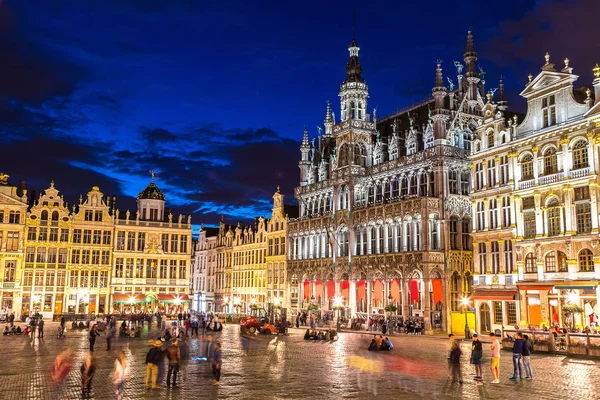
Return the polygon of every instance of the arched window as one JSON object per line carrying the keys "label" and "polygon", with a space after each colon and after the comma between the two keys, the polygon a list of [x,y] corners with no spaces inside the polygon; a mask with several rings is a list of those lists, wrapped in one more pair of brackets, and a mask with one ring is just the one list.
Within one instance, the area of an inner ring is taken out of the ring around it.
{"label": "arched window", "polygon": [[376,236],[376,229],[374,225],[372,225],[367,229],[369,230],[370,240],[370,250],[369,254],[376,254],[377,239]]}
{"label": "arched window", "polygon": [[412,221],[409,221],[405,222],[405,230],[404,228],[405,234],[405,251],[412,251],[412,235],[413,225]]}
{"label": "arched window", "polygon": [[578,257],[579,267],[579,271],[582,272],[593,272],[594,270],[593,256],[592,252],[588,249],[584,249],[582,250],[581,250]]}
{"label": "arched window", "polygon": [[421,220],[419,219],[414,222],[415,231],[414,244],[414,250],[416,251],[420,251],[421,249]]}
{"label": "arched window", "polygon": [[428,195],[427,192],[427,176],[425,172],[421,172],[419,178],[420,182],[419,183],[419,195],[422,197],[424,197]]}
{"label": "arched window", "polygon": [[556,149],[552,147],[545,150],[543,157],[544,163],[544,174],[548,175],[549,174],[553,174],[558,171]]}
{"label": "arched window", "polygon": [[391,194],[392,198],[395,198],[399,196],[399,188],[400,190],[399,184],[399,180],[398,178],[394,178],[391,183],[392,188],[392,192]]}
{"label": "arched window", "polygon": [[462,301],[461,303],[462,285],[462,280],[460,276],[457,272],[454,272],[452,276],[450,288],[451,300],[451,306],[453,311],[458,311],[461,309]]}
{"label": "arched window", "polygon": [[41,213],[41,215],[40,219],[43,221],[47,221],[48,219],[48,212],[47,210],[43,210]]}
{"label": "arched window", "polygon": [[557,268],[556,263],[556,258],[553,250],[545,256],[545,272],[556,272]]}
{"label": "arched window", "polygon": [[385,227],[386,239],[387,247],[386,252],[390,253],[394,251],[394,247],[393,242],[394,238],[393,233],[394,226],[393,225],[388,223]]}
{"label": "arched window", "polygon": [[533,179],[533,156],[530,154],[526,154],[521,160],[521,178],[522,180],[526,180]]}
{"label": "arched window", "polygon": [[450,249],[453,250],[461,250],[460,247],[459,226],[459,222],[457,217],[453,215],[450,219],[449,227],[450,233]]}
{"label": "arched window", "polygon": [[560,251],[557,251],[557,255],[558,255],[557,259],[558,263],[557,261],[558,272],[568,272],[567,259],[567,258],[566,254]]}
{"label": "arched window", "polygon": [[410,176],[410,193],[412,196],[417,195],[417,181],[415,173]]}
{"label": "arched window", "polygon": [[385,239],[383,225],[379,224],[377,227],[379,241],[378,242],[378,249],[377,253],[380,254],[384,253]]}
{"label": "arched window", "polygon": [[373,204],[375,202],[376,190],[376,186],[374,185],[370,185],[368,188],[368,202],[369,204]]}
{"label": "arched window", "polygon": [[588,145],[586,140],[578,140],[573,147],[572,153],[573,159],[573,170],[589,167],[588,156]]}
{"label": "arched window", "polygon": [[403,251],[402,234],[402,225],[401,223],[397,223],[395,227],[396,227],[396,239],[395,237],[396,244],[395,251],[398,252]]}
{"label": "arched window", "polygon": [[403,175],[400,179],[400,188],[401,196],[403,197],[407,196],[408,192],[408,178],[404,176]]}
{"label": "arched window", "polygon": [[547,207],[548,229],[548,236],[558,236],[560,233],[560,206],[558,200],[554,198],[549,201]]}
{"label": "arched window", "polygon": [[495,143],[494,133],[495,132],[491,131],[487,134],[488,144],[488,148],[490,148],[494,147]]}
{"label": "arched window", "polygon": [[537,272],[535,255],[531,252],[527,254],[525,261],[525,273],[535,273]]}

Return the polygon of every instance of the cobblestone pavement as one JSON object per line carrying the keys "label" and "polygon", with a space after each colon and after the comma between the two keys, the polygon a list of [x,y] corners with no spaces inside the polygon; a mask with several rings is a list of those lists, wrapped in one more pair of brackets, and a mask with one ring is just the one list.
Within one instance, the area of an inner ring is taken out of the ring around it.
{"label": "cobblestone pavement", "polygon": [[[297,330],[288,336],[259,336],[248,338],[241,336],[237,326],[227,325],[217,339],[223,343],[223,373],[221,386],[213,386],[208,363],[203,361],[186,360],[178,379],[179,388],[148,391],[144,388],[144,359],[149,346],[147,339],[159,336],[155,326],[150,332],[145,326],[143,337],[135,339],[116,338],[113,342],[113,350],[106,351],[105,336],[98,337],[95,353],[97,370],[93,385],[94,399],[115,399],[110,375],[118,350],[124,350],[132,372],[124,390],[127,399],[180,399],[203,398],[252,399],[348,399],[399,398],[406,394],[412,399],[434,399],[458,398],[503,399],[507,398],[540,399],[554,398],[585,399],[600,399],[600,361],[551,355],[533,355],[531,362],[535,377],[533,381],[512,382],[508,380],[512,373],[512,358],[510,352],[503,352],[501,366],[502,383],[496,385],[490,384],[489,351],[485,345],[484,384],[478,385],[473,381],[472,368],[468,363],[469,343],[462,343],[465,384],[460,385],[447,382],[446,374],[445,340],[425,336],[402,336],[392,338],[395,348],[392,352],[379,353],[365,351],[371,338],[367,335],[341,334],[337,343],[305,342]],[[0,336],[0,347],[3,353],[0,362],[0,399],[81,399],[79,366],[88,350],[87,331],[69,330],[67,338],[56,338],[56,323],[46,325],[46,338],[33,340],[23,336]],[[75,355],[74,367],[61,390],[50,388],[47,372],[56,355],[68,347],[72,348]],[[191,357],[203,357],[206,340],[188,339]]]}

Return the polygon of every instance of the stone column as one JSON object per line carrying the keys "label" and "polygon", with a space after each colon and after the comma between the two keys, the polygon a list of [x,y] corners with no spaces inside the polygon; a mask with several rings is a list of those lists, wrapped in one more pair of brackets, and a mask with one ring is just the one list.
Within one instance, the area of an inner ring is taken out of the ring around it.
{"label": "stone column", "polygon": [[403,315],[405,319],[410,313],[410,309],[409,304],[410,306],[409,291],[409,279],[405,277],[404,277],[400,280],[400,284],[402,288],[401,292],[402,314]]}
{"label": "stone column", "polygon": [[484,199],[483,201],[484,205],[484,230],[487,231],[491,229],[490,225],[489,210],[489,201],[488,199]]}
{"label": "stone column", "polygon": [[497,212],[496,223],[496,227],[493,228],[496,229],[501,229],[502,227],[503,200],[503,196],[500,196],[496,197],[496,208]]}
{"label": "stone column", "polygon": [[370,316],[372,312],[372,281],[368,278],[365,282],[366,292],[367,312],[368,315]]}
{"label": "stone column", "polygon": [[539,148],[538,150],[537,144],[532,147],[533,159],[533,173],[535,182],[539,181],[538,180],[539,174],[539,165],[538,152]]}
{"label": "stone column", "polygon": [[564,175],[564,178],[568,178],[571,170],[572,168],[572,156],[571,152],[568,147],[569,139],[565,137],[559,140],[560,143],[562,148],[562,159]]}
{"label": "stone column", "polygon": [[547,230],[545,227],[545,220],[542,209],[541,202],[541,197],[539,193],[534,193],[535,206],[536,210],[536,226],[539,227],[543,227],[541,233],[536,232],[536,237],[540,237],[544,235],[545,233],[547,236]]}
{"label": "stone column", "polygon": [[482,179],[483,189],[487,188],[488,186],[488,171],[487,160],[484,159],[480,162],[482,163],[483,171],[483,175]]}
{"label": "stone column", "polygon": [[497,239],[499,254],[499,272],[500,274],[504,274],[506,273],[506,269],[504,253],[504,240],[500,239],[498,241]]}
{"label": "stone column", "polygon": [[424,328],[427,333],[432,333],[431,317],[430,298],[429,285],[430,287],[430,279],[427,274],[423,280],[423,292],[424,290],[423,303],[424,321],[425,325]]}
{"label": "stone column", "polygon": [[[593,181],[590,185],[590,197],[591,219],[592,227],[591,234],[599,234],[598,206],[598,201],[597,196],[598,184]],[[574,205],[571,212],[575,215]]]}
{"label": "stone column", "polygon": [[[357,292],[356,294],[357,289],[356,280],[352,279],[349,282],[349,299],[346,299],[348,302],[351,312],[352,317],[353,316],[357,313],[356,296]],[[338,290],[341,296],[341,291],[339,286],[335,289]]]}
{"label": "stone column", "polygon": [[479,242],[477,242],[473,241],[472,245],[473,251],[473,256],[474,274],[481,274],[485,273],[484,269],[483,272],[479,261]]}
{"label": "stone column", "polygon": [[491,253],[491,242],[487,240],[484,242],[486,251],[485,255],[486,259],[486,274],[491,274],[492,272]]}
{"label": "stone column", "polygon": [[303,282],[300,277],[298,283],[298,295],[297,310],[301,310],[303,306],[304,297],[303,288]]}

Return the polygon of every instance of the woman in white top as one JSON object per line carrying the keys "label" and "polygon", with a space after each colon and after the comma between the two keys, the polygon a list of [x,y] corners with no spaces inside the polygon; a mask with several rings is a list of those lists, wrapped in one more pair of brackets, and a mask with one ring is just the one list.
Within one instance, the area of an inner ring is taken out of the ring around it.
{"label": "woman in white top", "polygon": [[120,352],[117,359],[115,360],[115,364],[113,376],[113,381],[115,385],[115,393],[118,400],[123,399],[123,390],[126,380],[128,376],[128,367],[126,361],[124,352]]}

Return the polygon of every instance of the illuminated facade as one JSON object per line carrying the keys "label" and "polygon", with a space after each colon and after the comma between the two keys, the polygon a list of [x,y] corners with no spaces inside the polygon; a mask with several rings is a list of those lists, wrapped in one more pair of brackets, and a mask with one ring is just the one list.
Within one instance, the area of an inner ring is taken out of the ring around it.
{"label": "illuminated facade", "polygon": [[[287,244],[287,280],[299,292],[298,311],[315,306],[324,311],[332,310],[334,296],[342,296],[347,315],[365,317],[384,314],[385,307],[391,304],[397,307],[396,315],[422,317],[427,330],[463,332],[465,319],[460,299],[471,295],[473,280],[471,242],[470,170],[468,158],[473,135],[481,120],[483,80],[475,65],[477,57],[470,31],[464,58],[466,68],[457,61],[457,86],[448,78],[451,90],[446,89],[441,64],[437,66],[432,99],[379,120],[368,112],[367,103],[369,95],[358,57],[359,47],[354,40],[349,48],[350,58],[346,66],[347,76],[340,89],[340,122],[336,123],[331,107],[327,105],[323,134],[310,141],[306,130],[301,144],[300,185],[294,192],[300,206],[300,218],[289,222]],[[469,318],[473,323],[474,315],[469,312]]]}
{"label": "illuminated facade", "polygon": [[164,196],[152,181],[138,197],[138,210],[133,220],[127,211],[124,219],[119,219],[119,212],[111,207],[110,201],[95,185],[70,212],[62,196],[52,183],[27,211],[26,191],[8,184],[7,176],[2,175],[0,181],[1,258],[0,267],[3,308],[19,315],[27,315],[32,312],[40,312],[50,318],[53,314],[72,313],[98,314],[136,309],[152,310],[163,309],[169,313],[188,309],[191,256],[191,220],[180,215],[175,222],[172,215],[164,215]]}
{"label": "illuminated facade", "polygon": [[267,240],[267,221],[262,217],[256,218],[256,227],[247,226],[243,228],[239,223],[236,228],[233,242],[232,257],[232,288],[230,300],[233,302],[233,311],[248,312],[251,305],[263,305],[266,301],[266,278],[267,266],[266,262]]}
{"label": "illuminated facade", "polygon": [[213,254],[215,258],[214,263],[214,290],[215,296],[214,307],[214,311],[219,312],[232,312],[232,302],[232,253],[234,234],[231,226],[226,226],[222,218],[220,222],[216,242],[216,246]]}
{"label": "illuminated facade", "polygon": [[215,268],[214,261],[216,257],[214,253],[217,237],[215,236],[208,236],[209,232],[203,227],[199,230],[198,240],[196,243],[195,255],[193,267],[192,288],[193,297],[192,308],[196,311],[208,312],[213,310],[214,296],[214,285],[215,277],[214,272]]}
{"label": "illuminated facade", "polygon": [[138,209],[134,217],[127,211],[124,219],[119,218],[121,213],[116,212],[113,254],[113,274],[111,282],[113,310],[125,311],[132,310],[162,310],[169,314],[177,313],[189,309],[189,297],[192,245],[192,236],[191,217],[178,216],[175,221],[172,214],[165,215],[166,197],[155,184],[153,178],[149,185],[138,196]]}
{"label": "illuminated facade", "polygon": [[[521,94],[527,101],[527,115],[521,123],[505,122],[498,104],[486,104],[487,114],[478,134],[473,156],[476,191],[473,204],[476,221],[474,235],[477,292],[485,295],[484,287],[492,292],[488,300],[482,299],[477,304],[479,326],[483,331],[513,324],[535,326],[557,324],[584,327],[597,319],[599,308],[600,251],[598,247],[599,220],[598,215],[598,145],[600,141],[600,68],[594,68],[595,102],[591,90],[573,89],[577,78],[566,58],[564,67],[558,72],[546,53],[546,61],[537,77],[532,76]],[[567,306],[580,306],[581,313],[566,312]]]}
{"label": "illuminated facade", "polygon": [[18,311],[21,307],[21,295],[22,277],[24,266],[24,243],[26,232],[26,218],[28,205],[27,200],[27,191],[22,183],[20,188],[9,184],[8,175],[0,173],[0,294],[1,298],[0,312]]}
{"label": "illuminated facade", "polygon": [[266,261],[267,265],[266,276],[266,296],[267,302],[279,306],[290,308],[297,307],[298,297],[297,285],[293,285],[288,290],[286,273],[287,269],[286,245],[288,217],[284,204],[284,196],[278,188],[276,193],[273,196],[273,202],[272,215],[267,227],[266,238],[267,236],[267,246]]}

